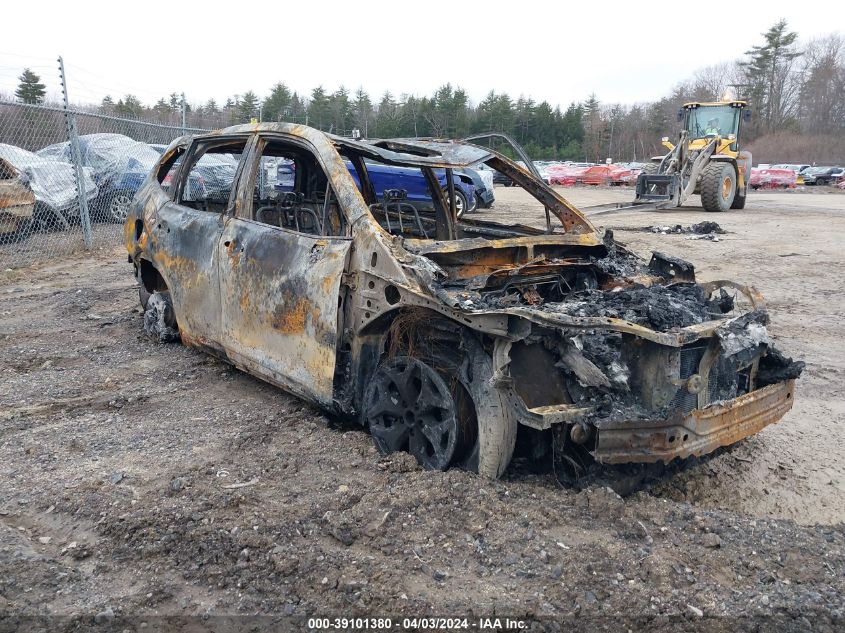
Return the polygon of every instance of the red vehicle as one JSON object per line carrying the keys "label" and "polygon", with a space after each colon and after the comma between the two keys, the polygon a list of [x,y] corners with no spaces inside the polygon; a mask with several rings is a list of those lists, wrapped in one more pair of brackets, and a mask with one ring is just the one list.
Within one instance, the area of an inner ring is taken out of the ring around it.
{"label": "red vehicle", "polygon": [[635,171],[621,165],[612,165],[597,165],[588,167],[568,166],[552,166],[548,168],[549,179],[550,183],[565,186],[574,186],[579,184],[596,186],[603,185],[620,185],[632,183],[636,178]]}
{"label": "red vehicle", "polygon": [[752,189],[796,188],[797,184],[797,175],[795,171],[788,169],[781,169],[771,168],[767,169],[751,168],[751,175],[749,183]]}

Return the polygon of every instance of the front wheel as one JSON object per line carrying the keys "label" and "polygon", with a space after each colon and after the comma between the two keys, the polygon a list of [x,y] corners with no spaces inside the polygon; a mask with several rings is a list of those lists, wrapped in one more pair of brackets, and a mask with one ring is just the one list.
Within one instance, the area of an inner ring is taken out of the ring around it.
{"label": "front wheel", "polygon": [[465,442],[466,432],[463,427],[467,420],[462,420],[456,401],[442,377],[428,364],[418,359],[406,356],[397,356],[383,363],[378,367],[371,381],[365,397],[365,410],[370,432],[377,447],[382,454],[404,451],[410,452],[423,467],[430,470],[445,470],[451,465],[456,454],[466,450]]}
{"label": "front wheel", "polygon": [[703,171],[700,186],[702,205],[706,211],[715,212],[723,212],[731,208],[736,194],[736,172],[730,163],[710,163]]}
{"label": "front wheel", "polygon": [[462,467],[490,478],[500,478],[510,462],[516,442],[517,421],[506,401],[506,396],[493,383],[492,359],[472,333],[451,326],[454,336],[434,337],[433,333],[444,334],[435,319],[411,334],[411,340],[397,343],[401,354],[382,361],[374,373],[362,401],[362,416],[372,435],[377,448],[384,454],[400,451],[409,451],[424,468],[444,470],[452,466]]}

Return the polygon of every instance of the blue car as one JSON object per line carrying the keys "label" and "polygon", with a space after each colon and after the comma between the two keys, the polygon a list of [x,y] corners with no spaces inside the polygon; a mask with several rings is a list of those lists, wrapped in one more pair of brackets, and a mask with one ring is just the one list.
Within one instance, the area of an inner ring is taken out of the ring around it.
{"label": "blue car", "polygon": [[[158,160],[160,155],[148,145],[119,134],[107,134],[103,133],[79,136],[80,152],[83,166],[90,169],[99,191],[98,195],[89,205],[89,211],[93,219],[120,223],[124,222],[133,196],[143,183]],[[68,162],[72,162],[71,150],[68,141],[46,147],[38,151],[37,155],[43,158]]]}
{"label": "blue car", "polygon": [[[421,211],[433,209],[433,202],[422,171],[418,168],[397,167],[367,162],[367,170],[377,198],[382,201],[385,190],[401,190],[407,193],[405,200]],[[468,175],[456,172],[454,176],[455,190],[455,203],[458,217],[475,210],[478,204],[473,180]],[[289,191],[293,190],[295,175],[295,164],[291,161],[281,161],[277,167],[276,190]],[[447,178],[444,170],[435,170],[442,190],[447,190]],[[347,167],[360,191],[361,185],[357,173],[351,162],[345,161]]]}

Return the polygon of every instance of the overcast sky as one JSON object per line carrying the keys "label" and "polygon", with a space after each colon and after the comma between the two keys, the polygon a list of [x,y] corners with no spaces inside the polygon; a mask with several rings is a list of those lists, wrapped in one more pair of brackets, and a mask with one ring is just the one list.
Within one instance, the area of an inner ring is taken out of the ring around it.
{"label": "overcast sky", "polygon": [[630,103],[656,100],[699,68],[737,58],[761,39],[760,34],[782,16],[803,40],[834,31],[845,32],[845,13],[839,3],[822,2],[822,11],[809,10],[813,5],[792,0],[749,1],[549,2],[522,0],[471,2],[428,0],[413,3],[346,1],[178,3],[147,0],[141,3],[43,2],[36,1],[4,3],[3,36],[0,40],[0,92],[12,94],[22,67],[29,66],[42,77],[52,95],[58,96],[55,57],[63,54],[73,102],[99,102],[106,93],[117,99],[130,91],[148,105],[171,92],[185,92],[189,103],[203,102],[212,97],[222,103],[228,96],[252,90],[263,97],[277,80],[304,94],[321,83],[329,92],[344,84],[351,92],[362,85],[376,101],[384,91],[428,95],[445,82],[464,87],[476,103],[492,89],[564,106],[595,93],[602,102]]}

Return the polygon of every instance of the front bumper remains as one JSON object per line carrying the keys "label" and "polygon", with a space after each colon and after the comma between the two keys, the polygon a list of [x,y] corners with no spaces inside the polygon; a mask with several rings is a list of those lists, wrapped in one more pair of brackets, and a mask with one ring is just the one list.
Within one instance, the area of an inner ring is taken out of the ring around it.
{"label": "front bumper remains", "polygon": [[707,454],[720,447],[730,445],[758,432],[765,427],[778,421],[792,408],[795,380],[789,380],[762,388],[727,401],[717,403],[663,420],[653,421],[628,421],[599,423],[595,450],[591,451],[596,461],[609,464],[639,462],[669,462],[674,459]]}

